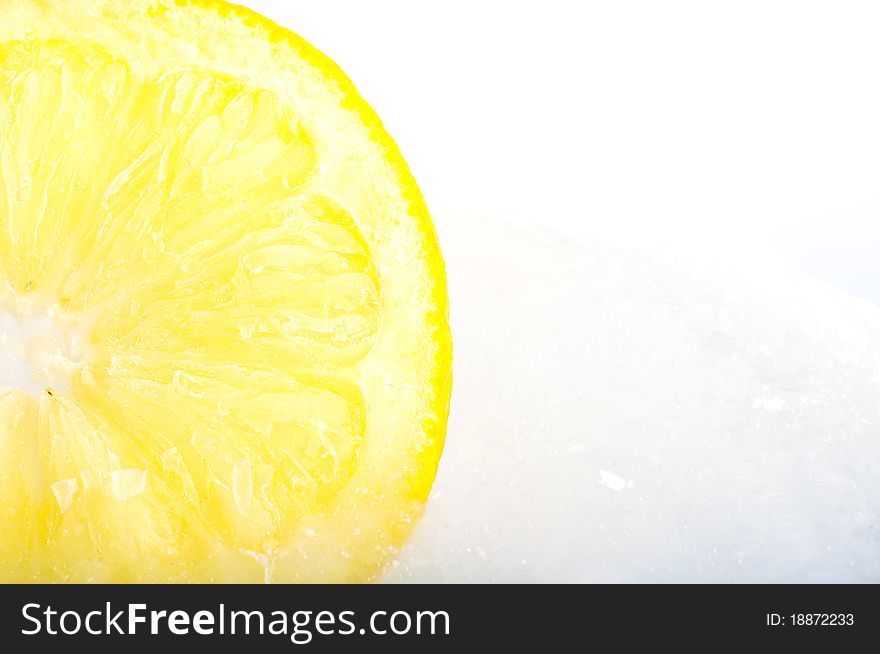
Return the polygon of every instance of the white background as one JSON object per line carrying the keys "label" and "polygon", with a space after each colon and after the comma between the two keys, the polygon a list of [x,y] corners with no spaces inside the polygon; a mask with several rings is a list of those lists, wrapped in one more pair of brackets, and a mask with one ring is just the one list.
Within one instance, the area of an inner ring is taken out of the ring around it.
{"label": "white background", "polygon": [[771,244],[807,271],[880,301],[880,163],[880,7],[870,2],[614,2],[453,0],[433,3],[384,0],[250,0],[249,6],[299,33],[338,62],[378,112],[412,167],[440,224],[452,215],[477,213],[530,222],[565,235],[576,232],[692,250],[736,241],[751,246]]}
{"label": "white background", "polygon": [[311,0],[249,0],[248,5],[305,37],[345,69],[396,139],[429,201],[447,261],[456,352],[454,393],[446,450],[429,510],[388,581],[880,581],[880,447],[880,256],[880,17],[875,3],[820,2],[426,2]]}

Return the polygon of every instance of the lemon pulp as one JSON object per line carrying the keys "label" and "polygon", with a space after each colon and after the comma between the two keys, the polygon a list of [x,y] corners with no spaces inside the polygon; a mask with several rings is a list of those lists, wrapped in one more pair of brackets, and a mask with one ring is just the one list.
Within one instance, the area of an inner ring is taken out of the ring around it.
{"label": "lemon pulp", "polygon": [[442,262],[426,211],[408,170],[381,125],[338,69],[295,36],[244,10],[220,3],[97,0],[63,6],[20,0],[0,4],[0,241],[0,579],[11,581],[358,581],[372,578],[395,552],[421,511],[441,452],[449,394],[449,341]]}

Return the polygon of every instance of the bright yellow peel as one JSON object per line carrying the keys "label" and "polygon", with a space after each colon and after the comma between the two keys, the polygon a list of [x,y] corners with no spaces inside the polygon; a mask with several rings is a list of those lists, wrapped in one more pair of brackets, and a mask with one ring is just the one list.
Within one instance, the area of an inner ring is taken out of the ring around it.
{"label": "bright yellow peel", "polygon": [[427,210],[403,159],[379,121],[338,68],[297,36],[244,9],[219,2],[0,0],[0,342],[0,535],[0,579],[7,581],[332,581],[363,581],[376,576],[420,516],[442,450],[450,389],[451,348],[443,265]]}

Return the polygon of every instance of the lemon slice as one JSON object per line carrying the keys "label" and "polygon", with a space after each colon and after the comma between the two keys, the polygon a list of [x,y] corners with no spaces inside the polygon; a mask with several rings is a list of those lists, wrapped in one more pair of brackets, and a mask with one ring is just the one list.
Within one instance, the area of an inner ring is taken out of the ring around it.
{"label": "lemon slice", "polygon": [[364,581],[373,578],[392,557],[420,515],[442,451],[451,381],[451,351],[443,263],[422,197],[395,145],[342,72],[300,38],[247,10],[223,3],[158,0],[88,0],[66,3],[8,0],[0,3],[0,568],[3,581],[140,582]]}

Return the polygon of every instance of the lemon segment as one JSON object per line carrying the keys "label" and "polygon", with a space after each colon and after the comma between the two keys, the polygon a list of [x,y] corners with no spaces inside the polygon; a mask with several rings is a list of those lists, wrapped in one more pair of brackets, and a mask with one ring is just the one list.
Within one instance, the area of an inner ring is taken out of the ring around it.
{"label": "lemon segment", "polygon": [[415,183],[382,125],[338,69],[298,37],[245,10],[218,2],[143,0],[61,3],[3,0],[0,33],[0,460],[0,581],[177,581],[365,581],[380,573],[417,520],[436,472],[448,413],[451,356],[443,266],[431,224]]}

